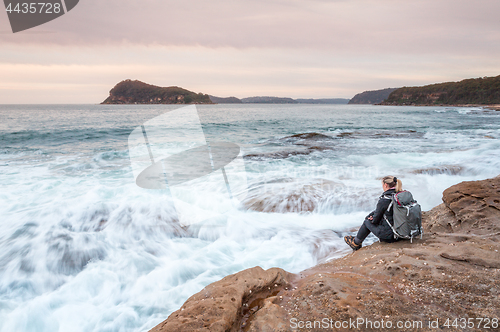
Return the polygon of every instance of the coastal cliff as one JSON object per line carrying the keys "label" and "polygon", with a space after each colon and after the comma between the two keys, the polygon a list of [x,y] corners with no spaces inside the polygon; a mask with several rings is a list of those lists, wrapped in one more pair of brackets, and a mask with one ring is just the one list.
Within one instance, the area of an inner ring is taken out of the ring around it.
{"label": "coastal cliff", "polygon": [[111,89],[109,97],[100,104],[212,104],[212,102],[207,94],[197,93],[176,86],[170,87],[159,87],[135,80],[124,80]]}
{"label": "coastal cliff", "polygon": [[398,88],[387,88],[380,90],[366,91],[357,94],[350,100],[348,104],[377,104],[382,102],[389,97],[389,95]]}
{"label": "coastal cliff", "polygon": [[387,99],[380,103],[382,105],[487,105],[500,104],[500,76],[494,77],[487,77],[463,80],[459,82],[451,82],[428,85],[420,87],[405,87],[397,89],[390,94]]}
{"label": "coastal cliff", "polygon": [[292,274],[278,268],[266,270],[256,267],[239,272],[209,285],[186,301],[183,306],[150,332],[184,331],[313,331],[342,329],[379,330],[390,325],[400,331],[426,331],[443,327],[466,323],[464,330],[470,331],[481,330],[488,324],[490,329],[498,328],[500,313],[500,240],[500,176],[493,179],[460,183],[444,191],[442,204],[423,214],[425,233],[422,239],[387,244],[378,242],[338,259],[321,264],[297,274]]}
{"label": "coastal cliff", "polygon": [[241,104],[242,102],[241,100],[235,97],[218,97],[210,95],[209,97],[212,102],[218,104]]}

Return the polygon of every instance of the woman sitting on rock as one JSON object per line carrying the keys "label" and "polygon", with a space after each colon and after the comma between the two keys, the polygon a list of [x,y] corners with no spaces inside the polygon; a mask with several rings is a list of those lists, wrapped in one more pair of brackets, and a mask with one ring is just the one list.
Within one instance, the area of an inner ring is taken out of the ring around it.
{"label": "woman sitting on rock", "polygon": [[383,242],[395,242],[394,234],[390,226],[385,219],[387,219],[393,225],[393,209],[392,204],[389,210],[387,210],[391,202],[391,196],[396,193],[402,191],[402,182],[393,176],[385,176],[382,180],[382,185],[384,192],[380,197],[375,210],[366,217],[357,234],[355,237],[351,236],[345,236],[344,239],[347,244],[354,250],[358,250],[362,247],[362,243],[369,234],[372,233],[376,236]]}

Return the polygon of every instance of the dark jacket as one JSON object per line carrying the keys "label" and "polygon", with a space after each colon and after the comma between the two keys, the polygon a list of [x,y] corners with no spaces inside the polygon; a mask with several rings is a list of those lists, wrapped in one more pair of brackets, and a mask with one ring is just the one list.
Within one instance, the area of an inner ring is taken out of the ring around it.
{"label": "dark jacket", "polygon": [[373,220],[369,221],[373,224],[376,225],[377,231],[375,235],[383,240],[390,240],[394,238],[393,232],[391,228],[385,220],[384,215],[392,225],[394,224],[393,219],[393,210],[392,205],[388,212],[387,209],[391,203],[391,199],[389,199],[392,195],[396,193],[395,189],[389,189],[382,194],[379,199],[376,209],[366,217],[373,216]]}
{"label": "dark jacket", "polygon": [[384,213],[392,226],[393,224],[393,210],[392,205],[388,212],[387,210],[392,200],[385,197],[390,197],[396,193],[395,189],[389,189],[383,193],[380,197],[375,210],[368,215],[373,217],[372,224],[378,225],[382,222],[384,222]]}

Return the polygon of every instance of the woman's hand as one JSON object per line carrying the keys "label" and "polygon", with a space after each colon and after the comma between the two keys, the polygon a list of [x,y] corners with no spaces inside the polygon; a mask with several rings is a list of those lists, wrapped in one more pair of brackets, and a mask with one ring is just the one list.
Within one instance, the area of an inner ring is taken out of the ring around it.
{"label": "woman's hand", "polygon": [[367,219],[371,221],[373,220],[374,211],[373,211],[364,218]]}

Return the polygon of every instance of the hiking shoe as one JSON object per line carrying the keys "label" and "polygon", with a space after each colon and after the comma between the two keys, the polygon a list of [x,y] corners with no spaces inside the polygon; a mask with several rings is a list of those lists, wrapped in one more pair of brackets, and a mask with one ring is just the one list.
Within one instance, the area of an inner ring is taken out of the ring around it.
{"label": "hiking shoe", "polygon": [[360,244],[356,244],[353,236],[345,236],[344,239],[347,244],[355,251],[361,248],[363,246]]}

